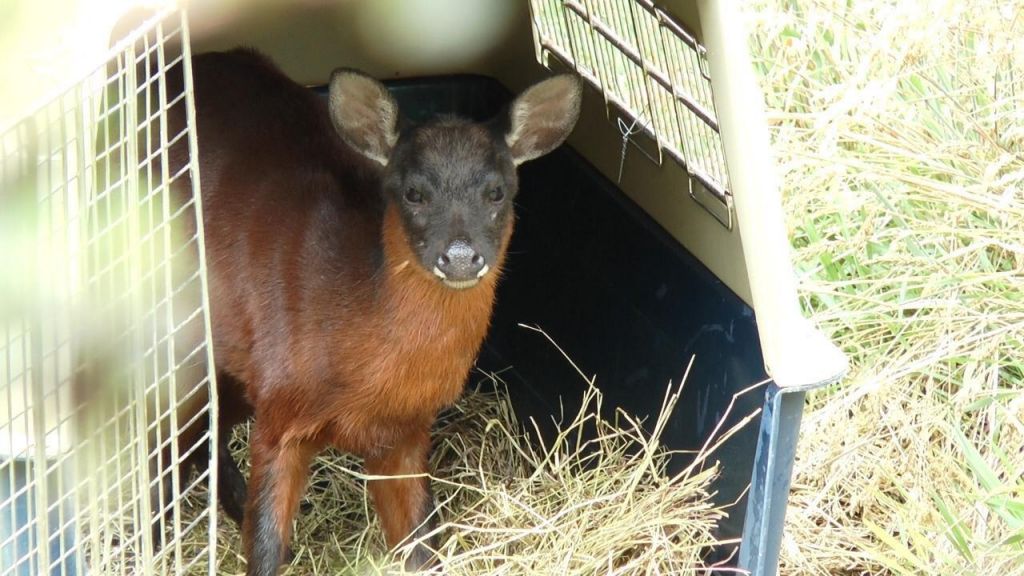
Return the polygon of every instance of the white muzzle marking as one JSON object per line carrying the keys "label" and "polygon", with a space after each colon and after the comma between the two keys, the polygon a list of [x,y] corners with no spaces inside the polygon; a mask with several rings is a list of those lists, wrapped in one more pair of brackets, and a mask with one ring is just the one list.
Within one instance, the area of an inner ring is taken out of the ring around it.
{"label": "white muzzle marking", "polygon": [[445,285],[450,288],[460,290],[470,288],[478,284],[480,280],[475,278],[462,281],[454,281],[446,279],[442,280]]}
{"label": "white muzzle marking", "polygon": [[476,278],[459,281],[450,280],[445,273],[436,266],[432,270],[435,275],[440,278],[447,287],[459,290],[470,288],[478,284],[480,279],[484,277],[489,271],[489,266],[485,264],[481,270],[478,273]]}

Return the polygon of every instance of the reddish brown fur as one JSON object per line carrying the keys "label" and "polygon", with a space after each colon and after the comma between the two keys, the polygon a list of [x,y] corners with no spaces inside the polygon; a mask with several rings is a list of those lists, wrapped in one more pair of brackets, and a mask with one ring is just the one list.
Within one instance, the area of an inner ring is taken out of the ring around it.
{"label": "reddish brown fur", "polygon": [[[486,204],[496,253],[478,284],[467,289],[447,288],[415,254],[405,225],[395,200],[382,196],[381,166],[350,148],[338,137],[323,99],[284,78],[267,60],[246,51],[199,56],[194,63],[214,347],[223,398],[221,423],[230,425],[254,411],[255,419],[251,440],[252,468],[242,530],[250,574],[274,574],[285,553],[294,514],[307,478],[310,458],[329,444],[364,457],[367,471],[374,475],[422,475],[428,471],[431,426],[439,410],[453,403],[460,393],[488,329],[498,279],[513,226],[510,202]],[[372,480],[369,485],[389,547],[427,533],[421,525],[433,508],[427,478]],[[567,122],[539,120],[554,127],[543,146],[527,151],[535,157],[558,145],[572,127],[578,107],[578,85],[563,81],[577,99]],[[482,146],[505,153],[482,126],[467,126],[464,139],[445,144],[479,156]],[[221,476],[233,476],[234,493],[245,492],[244,483],[233,464]],[[506,156],[504,167],[510,197],[515,191],[514,166]],[[413,568],[428,560],[428,552],[417,548],[410,561]],[[436,133],[451,139],[460,125],[452,122]],[[453,201],[453,215],[466,208]]]}
{"label": "reddish brown fur", "polygon": [[[247,387],[260,433],[251,440],[253,468],[250,486],[259,486],[270,467],[287,475],[274,481],[275,514],[281,542],[289,541],[291,521],[306,480],[310,456],[329,444],[363,456],[370,475],[423,474],[427,469],[431,425],[438,411],[458,398],[487,330],[498,274],[490,274],[471,290],[455,291],[447,288],[414,263],[393,207],[384,214],[382,233],[386,273],[376,288],[376,297],[355,300],[353,308],[319,307],[326,326],[345,325],[347,330],[322,332],[311,326],[311,333],[289,339],[289,386],[272,387],[258,384]],[[429,492],[426,478],[374,481],[369,485],[389,547],[398,546],[422,520]],[[238,372],[256,374],[267,370],[251,355]],[[310,339],[326,343],[332,354],[324,359],[319,346],[309,346]],[[502,253],[512,232],[511,222],[506,228]],[[250,504],[246,513],[247,520],[257,513]]]}
{"label": "reddish brown fur", "polygon": [[[429,486],[420,478],[399,478],[386,480],[372,480],[367,484],[378,512],[386,541],[392,546],[396,546],[413,533],[417,523],[422,519],[424,508],[429,500]],[[381,456],[369,456],[365,462],[367,472],[374,476],[399,476],[405,474],[412,474],[427,470],[430,443],[429,427],[420,427],[414,429],[396,444],[398,449]]]}
{"label": "reddish brown fur", "polygon": [[[283,446],[309,443],[319,448],[329,443],[364,456],[373,456],[380,446],[393,444],[393,439],[406,433],[406,423],[430,424],[439,409],[451,404],[458,397],[488,328],[498,274],[489,274],[474,289],[458,291],[448,289],[414,263],[393,208],[385,213],[382,235],[385,255],[384,274],[372,297],[355,299],[344,306],[316,306],[323,319],[318,326],[346,326],[344,330],[318,330],[316,326],[305,327],[309,331],[289,338],[290,347],[274,356],[288,357],[289,387],[246,387],[250,398],[262,427],[273,432]],[[258,374],[267,370],[255,355],[240,359],[242,364],[231,372]],[[511,233],[511,225],[507,226],[505,245]],[[310,340],[325,343],[310,347]]]}
{"label": "reddish brown fur", "polygon": [[[292,338],[290,371],[296,375],[288,388],[263,389],[251,386],[248,391],[260,428],[273,437],[273,444],[305,454],[315,452],[330,444],[365,457],[369,474],[382,475],[420,473],[426,470],[430,427],[438,411],[458,398],[487,330],[498,274],[489,274],[472,290],[455,291],[447,288],[414,263],[393,207],[385,213],[382,234],[387,275],[382,279],[377,297],[357,302],[357,308],[343,311],[325,307],[321,312],[343,322],[345,315],[361,319],[343,332],[313,335],[335,352],[327,362],[302,338]],[[389,546],[396,546],[408,535],[422,508],[426,490],[423,480],[397,480],[387,489],[382,482],[370,483]],[[291,518],[305,479],[291,479],[287,487],[282,487],[278,519]],[[253,441],[254,475],[262,469],[258,460],[263,441]],[[414,453],[414,466],[404,465],[402,448]],[[305,471],[308,461],[297,458],[296,468]],[[324,387],[326,383],[349,383],[332,389]],[[511,222],[505,233],[505,245],[512,232]],[[262,368],[251,365],[246,372],[258,372]],[[385,446],[400,447],[395,453],[385,450]],[[285,531],[291,524],[286,520],[279,525]]]}
{"label": "reddish brown fur", "polygon": [[[244,157],[229,156],[204,167],[213,329],[218,368],[243,383],[248,404],[254,408],[256,421],[251,442],[252,470],[245,521],[247,557],[253,558],[259,535],[254,523],[262,499],[253,493],[266,483],[279,541],[288,542],[292,518],[307,478],[309,458],[328,444],[363,456],[370,474],[418,474],[426,471],[430,427],[438,411],[458,397],[488,328],[500,263],[474,289],[449,290],[415,261],[393,205],[373,225],[372,206],[340,214],[321,208],[329,191],[339,184],[329,167],[338,161],[355,174],[353,185],[375,186],[373,165],[335,141],[317,141],[318,151],[286,150],[249,143]],[[389,546],[398,545],[422,520],[429,489],[425,478],[372,482],[370,486]],[[200,135],[218,131],[206,139],[230,140],[241,129],[231,117],[202,115],[217,80],[204,77],[200,61],[197,88],[200,105]],[[310,238],[314,218],[343,218],[355,214],[337,225],[344,237]],[[310,159],[326,150],[337,158],[320,168]],[[372,263],[374,238],[379,238],[383,263]],[[343,256],[319,250],[317,242],[338,246]],[[322,111],[322,104],[311,93],[303,105]],[[293,132],[269,119],[265,131]],[[512,231],[511,219],[503,234],[502,253]],[[264,176],[255,189],[249,183],[254,173]],[[274,172],[264,174],[259,166],[273,162]],[[238,414],[223,414],[226,423],[238,420]],[[309,127],[311,136],[330,127]],[[245,129],[247,139],[260,136]],[[236,82],[257,83],[249,77]]]}

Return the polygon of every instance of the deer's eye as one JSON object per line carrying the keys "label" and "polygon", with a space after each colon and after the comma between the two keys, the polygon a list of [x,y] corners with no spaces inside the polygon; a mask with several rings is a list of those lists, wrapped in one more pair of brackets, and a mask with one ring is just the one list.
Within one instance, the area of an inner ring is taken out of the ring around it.
{"label": "deer's eye", "polygon": [[489,189],[487,193],[487,198],[492,202],[498,203],[504,200],[505,196],[504,191],[501,186],[496,186]]}
{"label": "deer's eye", "polygon": [[404,198],[408,203],[413,204],[422,204],[424,201],[424,196],[416,187],[410,187],[405,190],[404,194]]}

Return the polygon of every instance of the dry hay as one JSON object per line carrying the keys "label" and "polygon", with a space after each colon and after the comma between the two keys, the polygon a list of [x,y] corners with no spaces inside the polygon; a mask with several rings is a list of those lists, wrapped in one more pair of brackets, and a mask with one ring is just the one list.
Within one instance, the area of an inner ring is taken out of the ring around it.
{"label": "dry hay", "polygon": [[[695,572],[715,540],[713,530],[725,511],[710,504],[710,484],[717,474],[717,463],[707,458],[714,448],[701,453],[688,468],[670,478],[665,471],[670,453],[655,440],[679,394],[666,394],[663,410],[655,422],[639,423],[619,411],[613,421],[600,417],[601,391],[587,382],[579,412],[561,417],[557,435],[545,444],[520,426],[498,375],[488,375],[486,385],[474,387],[440,418],[434,433],[432,484],[438,506],[441,562],[445,574],[678,574]],[[386,552],[377,521],[364,489],[366,479],[356,458],[332,451],[317,457],[292,544],[296,556],[284,574],[371,574],[400,572],[398,558]],[[237,527],[221,514],[218,530],[218,574],[243,574],[245,569]],[[246,427],[237,428],[231,447],[244,472],[247,466]],[[724,441],[735,429],[717,438]]]}

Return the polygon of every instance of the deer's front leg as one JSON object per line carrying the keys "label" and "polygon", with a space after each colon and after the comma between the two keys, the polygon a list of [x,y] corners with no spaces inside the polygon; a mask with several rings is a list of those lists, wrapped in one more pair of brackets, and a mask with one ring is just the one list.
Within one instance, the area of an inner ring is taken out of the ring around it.
{"label": "deer's front leg", "polygon": [[279,436],[262,425],[258,414],[251,435],[250,445],[252,466],[246,508],[243,521],[243,543],[248,564],[247,576],[274,576],[287,555],[287,547],[291,536],[292,522],[309,474],[310,461],[314,453],[313,447],[302,444],[282,444]]}
{"label": "deer's front leg", "polygon": [[[404,543],[424,537],[435,528],[436,521],[432,514],[435,508],[428,477],[400,478],[368,481],[368,486],[389,547],[395,548]],[[428,458],[431,449],[429,426],[415,428],[392,446],[364,459],[367,473],[374,476],[401,476],[429,473]],[[427,541],[418,543],[405,562],[406,569],[415,570],[429,566],[435,562],[436,537],[432,537]]]}

